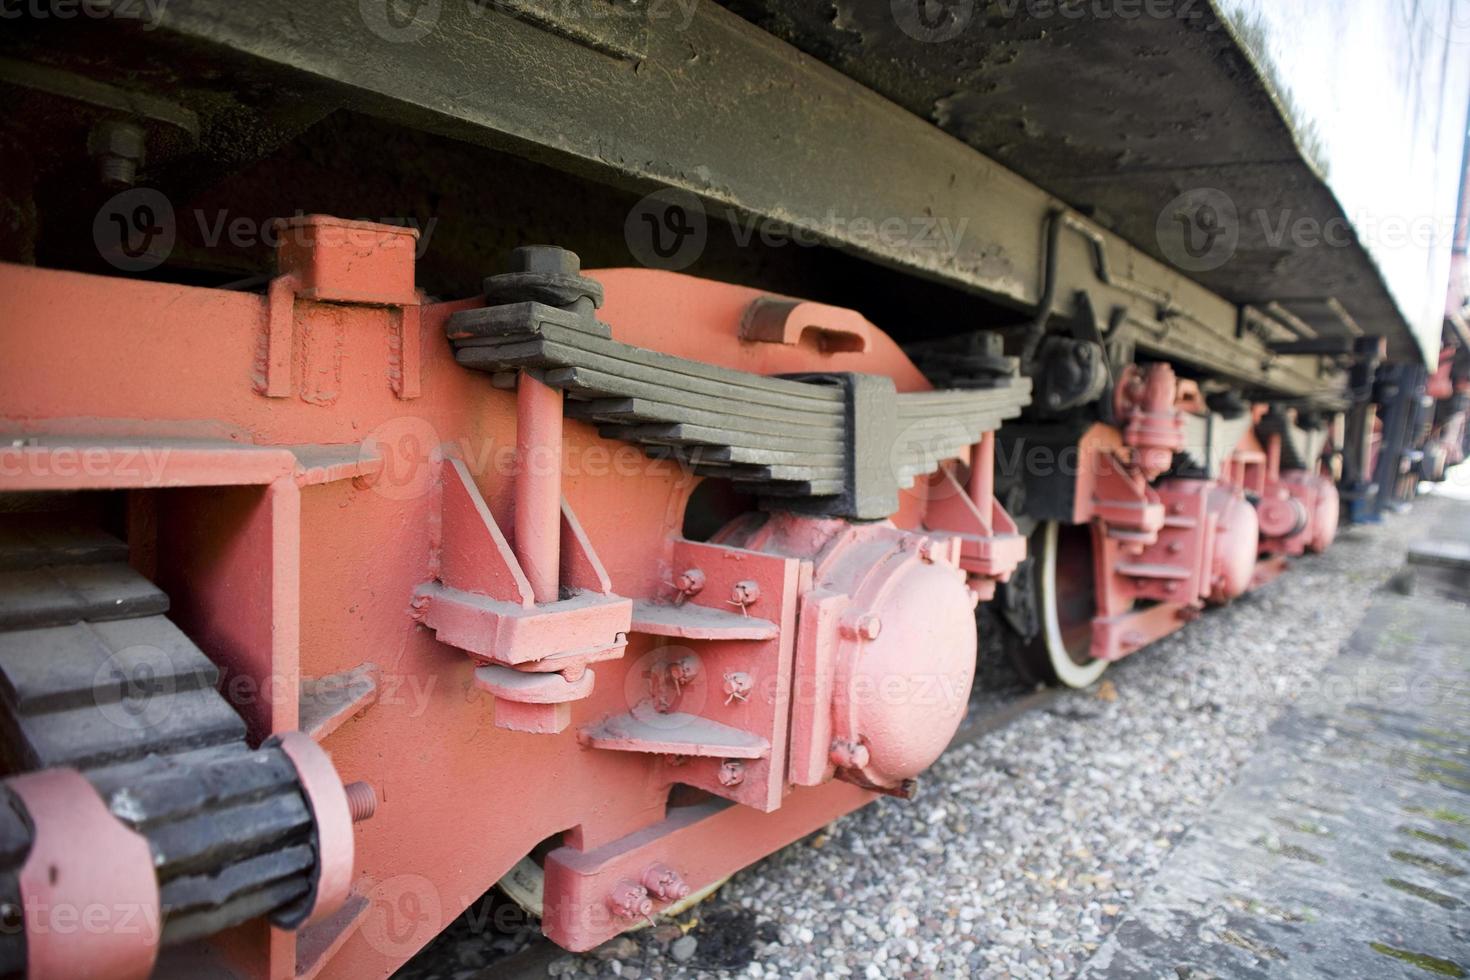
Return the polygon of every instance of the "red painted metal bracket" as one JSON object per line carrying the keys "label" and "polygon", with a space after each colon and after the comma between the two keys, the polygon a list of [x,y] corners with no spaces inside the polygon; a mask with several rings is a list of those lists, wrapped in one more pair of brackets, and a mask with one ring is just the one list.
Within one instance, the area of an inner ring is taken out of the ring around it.
{"label": "red painted metal bracket", "polygon": [[549,602],[535,603],[531,583],[462,461],[449,459],[442,468],[441,540],[438,552],[438,578],[415,591],[414,613],[442,642],[457,647],[485,664],[476,671],[475,684],[496,697],[496,726],[519,731],[555,734],[570,724],[569,703],[589,697],[595,684],[590,664],[622,657],[632,621],[632,601],[611,593],[609,577],[566,502],[562,501],[561,570],[568,597]]}
{"label": "red painted metal bracket", "polygon": [[679,605],[641,603],[635,630],[682,640],[682,644],[656,647],[633,667],[628,689],[629,711],[584,728],[579,737],[589,748],[659,755],[664,778],[767,812],[779,808],[786,791],[786,758],[798,587],[802,564],[798,559],[681,539],[674,543],[673,560],[683,579],[698,583],[698,589],[679,593]]}
{"label": "red painted metal bracket", "polygon": [[929,479],[925,527],[932,531],[949,533],[962,541],[959,564],[970,575],[970,584],[983,601],[994,597],[996,583],[1008,581],[1016,568],[1026,557],[1027,543],[1010,516],[994,497],[994,434],[988,432],[973,449],[969,485],[962,485],[946,465]]}
{"label": "red painted metal bracket", "polygon": [[856,311],[817,303],[774,297],[763,297],[749,304],[739,335],[745,340],[794,346],[809,336],[814,337],[820,349],[826,352],[864,352],[868,350],[871,336],[878,330]]}
{"label": "red painted metal bracket", "polygon": [[545,862],[543,932],[556,943],[572,951],[584,951],[657,914],[691,891],[706,888],[768,853],[772,842],[796,840],[874,798],[872,794],[845,783],[832,783],[815,790],[806,790],[776,813],[761,814],[719,801],[672,809],[663,821],[590,852],[563,847],[549,853]]}
{"label": "red painted metal bracket", "polygon": [[387,378],[399,399],[414,399],[421,395],[421,300],[414,286],[414,265],[418,233],[416,229],[340,219],[322,215],[308,215],[276,221],[272,227],[278,238],[277,261],[280,274],[268,287],[266,324],[257,361],[256,390],[267,397],[282,398],[292,395],[292,363],[296,353],[296,301],[379,306],[389,310],[393,320]]}

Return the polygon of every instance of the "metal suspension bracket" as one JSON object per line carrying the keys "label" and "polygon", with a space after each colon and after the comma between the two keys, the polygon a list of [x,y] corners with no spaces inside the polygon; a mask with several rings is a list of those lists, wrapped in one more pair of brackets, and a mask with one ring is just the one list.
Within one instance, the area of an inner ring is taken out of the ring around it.
{"label": "metal suspension bracket", "polygon": [[[415,612],[442,642],[461,648],[483,664],[476,671],[475,684],[496,698],[496,727],[535,733],[559,733],[570,724],[570,703],[590,696],[596,679],[590,664],[622,657],[632,617],[632,601],[614,594],[607,573],[561,492],[563,397],[561,391],[542,382],[530,369],[499,381],[515,384],[517,393],[517,468],[512,536],[509,540],[496,522],[463,461],[449,459],[442,468],[441,540],[438,579],[418,589]],[[581,276],[577,256],[558,248],[518,248],[513,271],[486,280],[487,297],[508,301],[510,310],[538,307],[571,330],[598,330],[594,312],[603,299],[600,285]]]}

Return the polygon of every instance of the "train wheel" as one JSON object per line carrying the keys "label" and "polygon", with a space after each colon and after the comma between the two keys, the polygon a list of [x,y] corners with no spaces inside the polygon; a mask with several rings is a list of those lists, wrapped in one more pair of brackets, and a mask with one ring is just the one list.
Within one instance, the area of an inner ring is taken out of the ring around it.
{"label": "train wheel", "polygon": [[1040,525],[1031,538],[1031,546],[1036,557],[1034,568],[1040,632],[1029,648],[1032,663],[1044,676],[1067,687],[1084,688],[1095,682],[1107,667],[1107,662],[1094,659],[1090,654],[1095,603],[1092,531],[1089,525],[1068,525],[1051,520]]}

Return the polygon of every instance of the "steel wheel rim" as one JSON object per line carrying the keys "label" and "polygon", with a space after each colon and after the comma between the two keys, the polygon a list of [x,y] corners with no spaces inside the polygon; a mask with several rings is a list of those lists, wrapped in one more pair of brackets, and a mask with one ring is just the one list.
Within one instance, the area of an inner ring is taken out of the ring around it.
{"label": "steel wheel rim", "polygon": [[1041,529],[1041,553],[1038,557],[1042,632],[1041,640],[1050,667],[1059,682],[1069,687],[1082,688],[1094,682],[1108,666],[1107,662],[1092,658],[1090,652],[1092,628],[1091,619],[1096,614],[1090,526],[1072,526],[1049,520]]}

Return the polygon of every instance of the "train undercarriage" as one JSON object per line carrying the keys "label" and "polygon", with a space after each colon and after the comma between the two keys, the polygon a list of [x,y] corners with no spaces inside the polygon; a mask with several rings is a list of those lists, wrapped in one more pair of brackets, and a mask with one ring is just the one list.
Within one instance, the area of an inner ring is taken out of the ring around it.
{"label": "train undercarriage", "polygon": [[[883,795],[910,798],[965,718],[985,628],[1030,676],[1073,687],[1331,546],[1339,525],[1402,503],[1465,457],[1470,335],[1454,302],[1434,371],[1362,253],[1276,255],[1281,274],[1180,271],[1166,244],[1137,245],[1127,217],[1072,205],[878,96],[723,7],[701,6],[676,30],[648,13],[586,25],[546,11],[446,4],[435,23],[354,15],[355,4],[175,2],[148,30],[112,17],[66,32],[35,17],[8,40],[0,80],[18,108],[5,128],[0,416],[0,758],[0,976],[388,976],[497,881],[566,949],[581,951],[704,897],[734,872]],[[528,64],[555,65],[579,85],[546,86]],[[1164,213],[1196,222],[1209,202],[1191,199]],[[462,64],[482,65],[482,86],[462,87]]]}
{"label": "train undercarriage", "polygon": [[[1328,547],[1338,524],[1331,425],[1271,405],[1230,402],[1220,414],[1165,362],[1119,365],[1104,398],[1065,422],[1021,422],[1033,389],[1007,355],[945,356],[970,382],[936,390],[895,342],[854,312],[655,269],[582,272],[575,254],[552,247],[527,247],[473,299],[433,304],[414,291],[412,231],[314,216],[293,222],[269,289],[249,293],[9,267],[0,283],[45,330],[12,333],[7,353],[36,368],[12,392],[39,410],[32,432],[0,451],[13,505],[92,513],[141,582],[156,581],[172,602],[169,619],[209,653],[206,683],[232,700],[231,738],[287,731],[302,745],[331,747],[336,826],[315,831],[323,852],[354,794],[379,813],[356,834],[356,880],[296,942],[295,960],[345,934],[332,969],[381,970],[434,934],[394,939],[371,909],[409,896],[437,922],[516,869],[553,940],[583,950],[718,883],[736,869],[880,794],[907,796],[963,720],[975,671],[977,602],[996,602],[1038,670],[1083,687],[1108,665],[1280,572],[1287,557]],[[154,708],[181,672],[149,655],[160,643],[108,641],[72,683],[95,694],[105,676],[114,712],[136,712],[136,751],[176,783],[218,786],[181,763],[216,736],[176,731],[177,715]],[[5,669],[11,723],[29,739],[24,670],[59,630],[106,634],[117,614],[104,602],[34,611],[18,593]],[[49,755],[38,749],[15,767],[91,774],[75,791],[118,812],[131,805],[114,756]],[[88,563],[65,547],[24,551],[12,566],[77,595]],[[163,946],[198,937],[168,910],[174,879],[161,871],[152,913]],[[198,872],[219,880],[280,844],[266,835]],[[498,787],[556,779],[553,796],[469,792],[490,766]],[[81,350],[52,338],[81,330],[103,308],[108,326]],[[54,955],[45,930],[26,930],[30,957]],[[224,901],[215,924],[261,929]],[[250,881],[249,895],[265,907],[278,880]],[[33,807],[22,775],[7,784],[23,808]],[[85,422],[66,416],[79,396],[89,403]],[[130,826],[153,847],[146,817]],[[541,847],[539,875],[522,859]]]}

